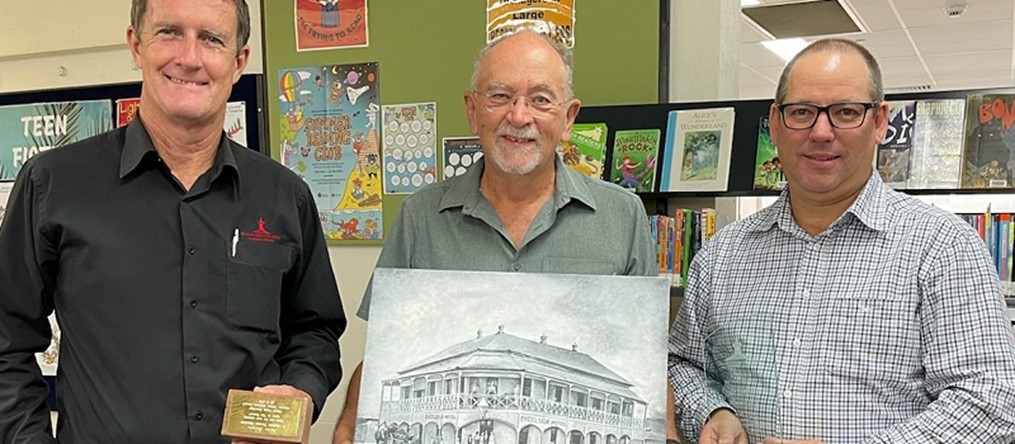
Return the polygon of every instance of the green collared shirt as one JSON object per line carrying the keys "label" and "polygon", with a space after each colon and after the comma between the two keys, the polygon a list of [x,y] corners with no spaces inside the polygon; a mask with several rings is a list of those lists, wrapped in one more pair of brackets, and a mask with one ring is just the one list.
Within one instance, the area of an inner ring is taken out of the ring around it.
{"label": "green collared shirt", "polygon": [[[515,248],[507,231],[492,207],[478,190],[485,163],[477,164],[464,175],[429,186],[415,193],[404,201],[378,262],[377,267],[544,273],[654,276],[658,273],[654,243],[650,238],[648,220],[642,202],[634,194],[611,183],[586,177],[565,166],[558,158],[556,162],[555,192],[537,214],[519,247]],[[368,319],[370,298],[368,290],[358,312],[361,318]]]}

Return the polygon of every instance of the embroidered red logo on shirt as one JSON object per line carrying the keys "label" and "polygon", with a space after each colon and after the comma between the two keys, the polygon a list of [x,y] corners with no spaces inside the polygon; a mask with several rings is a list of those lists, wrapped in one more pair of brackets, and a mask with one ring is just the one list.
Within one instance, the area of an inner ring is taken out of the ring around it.
{"label": "embroidered red logo on shirt", "polygon": [[263,218],[259,218],[257,223],[258,227],[253,231],[242,232],[241,234],[246,240],[258,242],[265,242],[274,243],[281,239],[279,235],[269,232],[266,228],[266,223]]}

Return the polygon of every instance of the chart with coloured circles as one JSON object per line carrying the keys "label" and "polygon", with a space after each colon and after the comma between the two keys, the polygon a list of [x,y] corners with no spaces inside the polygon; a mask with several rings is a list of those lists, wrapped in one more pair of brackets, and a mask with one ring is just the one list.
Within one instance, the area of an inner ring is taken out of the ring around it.
{"label": "chart with coloured circles", "polygon": [[437,180],[437,158],[436,141],[437,127],[435,102],[410,104],[382,105],[384,188],[385,194],[409,194]]}

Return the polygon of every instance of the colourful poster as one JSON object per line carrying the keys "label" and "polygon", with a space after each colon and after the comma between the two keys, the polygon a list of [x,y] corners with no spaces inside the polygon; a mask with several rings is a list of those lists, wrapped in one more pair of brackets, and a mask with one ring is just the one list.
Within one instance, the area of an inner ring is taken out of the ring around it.
{"label": "colourful poster", "polygon": [[0,180],[13,180],[26,161],[40,152],[79,141],[112,129],[112,109],[110,100],[95,100],[91,101],[59,102],[11,105],[0,107]]}
{"label": "colourful poster", "polygon": [[522,30],[531,30],[553,38],[570,48],[574,47],[575,0],[487,0],[487,42],[491,42],[504,35],[509,34]]}
{"label": "colourful poster", "polygon": [[120,127],[125,126],[132,121],[140,106],[140,98],[125,98],[116,100],[116,127]]}
{"label": "colourful poster", "polygon": [[366,0],[295,0],[295,26],[297,50],[301,51],[361,47],[368,46],[368,8]]}
{"label": "colourful poster", "polygon": [[482,146],[478,137],[447,137],[442,139],[443,145],[443,179],[447,179],[465,174],[470,168],[481,160],[483,156]]}
{"label": "colourful poster", "polygon": [[436,139],[437,131],[436,102],[389,105],[381,106],[384,140],[383,145],[385,177],[384,182],[384,193],[389,194],[409,194],[436,180]]}
{"label": "colourful poster", "polygon": [[363,239],[380,239],[382,223],[382,197],[378,111],[380,107],[378,63],[369,63],[284,69],[278,71],[281,94],[279,98],[281,115],[277,117],[281,136],[280,156],[283,164],[301,176],[309,185],[314,194],[325,234],[329,240]]}

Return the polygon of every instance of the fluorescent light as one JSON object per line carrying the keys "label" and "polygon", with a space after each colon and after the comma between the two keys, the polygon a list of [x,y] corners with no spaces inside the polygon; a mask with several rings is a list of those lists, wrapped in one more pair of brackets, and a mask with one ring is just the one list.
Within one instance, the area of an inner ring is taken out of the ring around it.
{"label": "fluorescent light", "polygon": [[742,9],[744,7],[760,5],[760,0],[740,0]]}
{"label": "fluorescent light", "polygon": [[782,59],[787,62],[793,58],[798,53],[804,49],[809,43],[801,38],[789,38],[787,39],[764,41],[760,42],[764,47]]}

